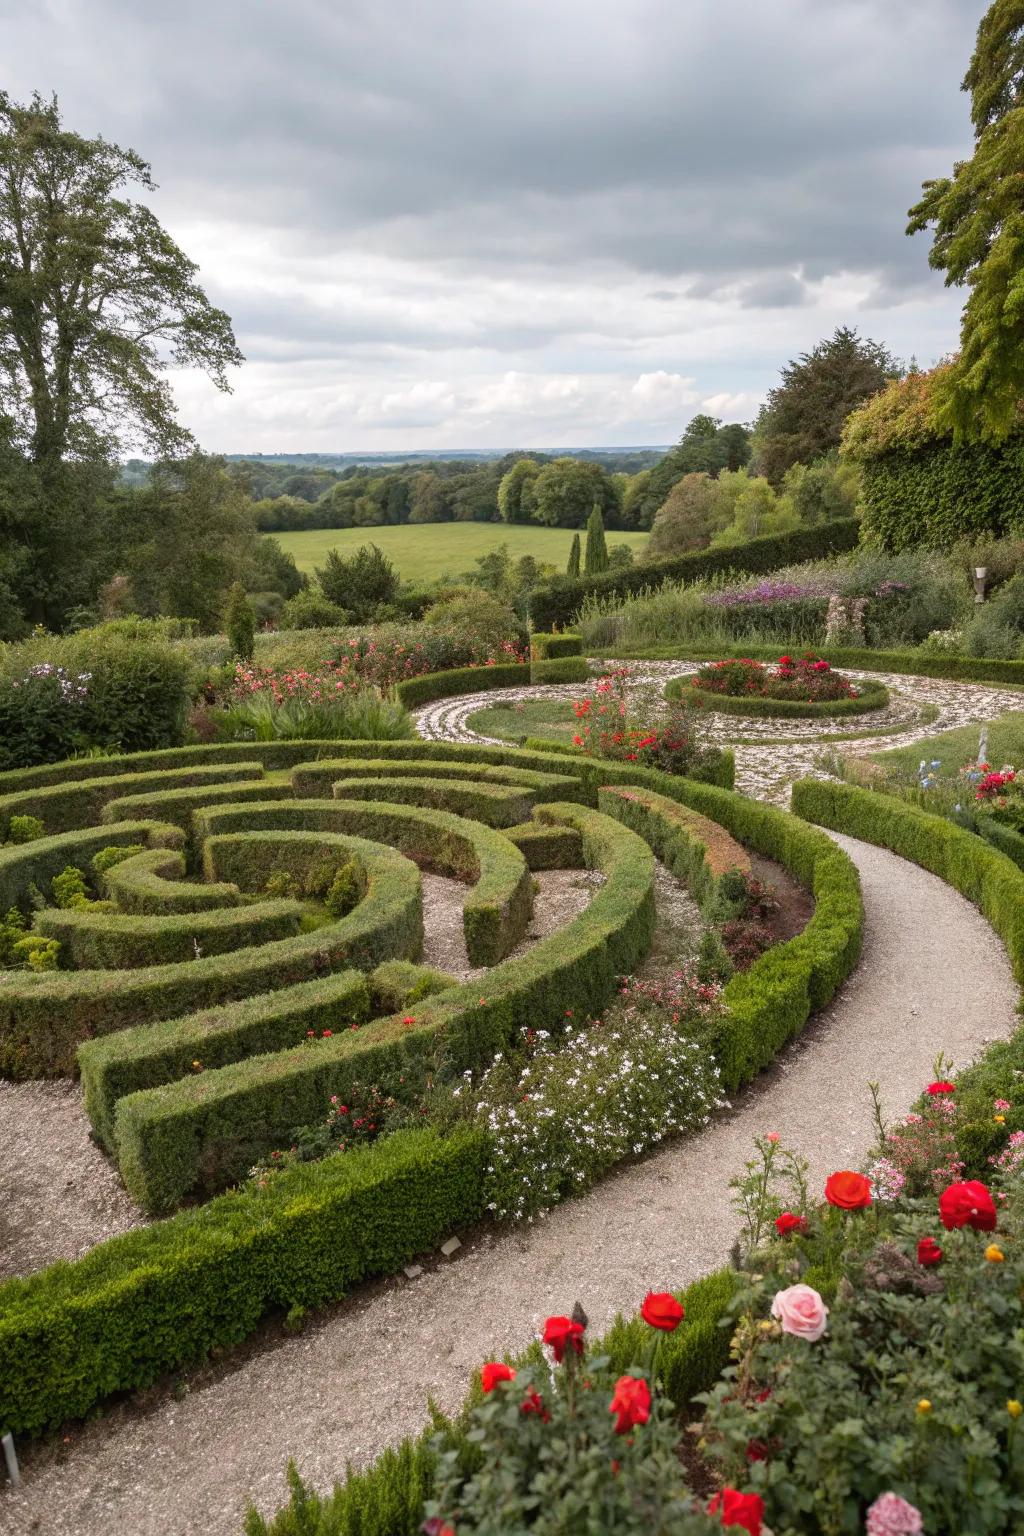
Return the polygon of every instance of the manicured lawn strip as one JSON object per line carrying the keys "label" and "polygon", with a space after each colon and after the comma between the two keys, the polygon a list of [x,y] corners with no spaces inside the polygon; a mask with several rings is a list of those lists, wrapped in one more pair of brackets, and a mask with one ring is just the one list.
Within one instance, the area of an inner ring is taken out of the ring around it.
{"label": "manicured lawn strip", "polygon": [[[430,1444],[439,1427],[469,1450],[465,1436],[469,1409],[483,1395],[476,1372],[460,1414],[449,1420],[434,1409],[430,1425],[417,1437],[409,1436],[385,1452],[364,1471],[352,1472],[326,1496],[306,1488],[291,1471],[292,1500],[268,1521],[250,1508],[245,1523],[246,1536],[417,1536],[422,1529],[426,1501],[434,1492],[435,1456]],[[729,1330],[721,1325],[737,1285],[737,1276],[730,1270],[721,1268],[676,1293],[685,1310],[685,1321],[676,1331],[661,1336],[657,1369],[667,1395],[681,1409],[699,1393],[712,1388],[729,1359]],[[604,1336],[588,1345],[592,1357],[608,1357],[610,1373],[624,1372],[646,1359],[651,1347],[651,1329],[637,1314],[627,1319],[618,1317]],[[540,1345],[534,1344],[517,1356],[505,1357],[515,1370],[542,1362]]]}
{"label": "manicured lawn strip", "polygon": [[986,731],[988,760],[996,768],[1008,762],[1024,768],[1024,713],[1009,712],[985,724],[978,723],[956,728],[923,738],[909,746],[870,753],[870,760],[916,780],[920,760],[938,760],[946,775],[955,775],[966,763],[976,761],[982,731]]}
{"label": "manicured lawn strip", "polygon": [[114,1112],[117,1101],[128,1094],[183,1078],[194,1070],[209,1070],[252,1055],[281,1050],[303,1043],[309,1030],[338,1029],[365,1022],[372,1012],[367,978],[357,970],[342,970],[329,976],[248,998],[233,1004],[119,1032],[89,1041],[79,1048],[78,1059],[86,1110],[98,1140],[109,1150],[114,1151]]}
{"label": "manicured lawn strip", "polygon": [[545,632],[571,625],[587,595],[614,597],[654,589],[668,582],[693,582],[720,573],[755,574],[853,549],[859,543],[860,525],[855,517],[834,520],[782,534],[764,536],[738,544],[694,552],[671,559],[638,564],[623,571],[612,571],[600,576],[573,580],[563,578],[533,590],[530,600],[530,617],[533,628]]}
{"label": "manicured lawn strip", "polygon": [[50,881],[70,865],[85,868],[94,855],[108,846],[128,846],[145,842],[160,848],[179,848],[185,840],[178,827],[150,821],[123,822],[115,827],[88,827],[76,831],[36,839],[28,843],[0,848],[0,914],[15,906],[27,913],[30,907],[30,888],[34,885],[46,892]]}
{"label": "manicured lawn strip", "polygon": [[61,967],[70,960],[70,969],[132,969],[193,960],[197,953],[212,956],[281,940],[297,933],[304,908],[300,902],[286,898],[192,913],[136,914],[85,910],[46,908],[36,914],[34,930],[61,943]]}
{"label": "manicured lawn strip", "polygon": [[161,1375],[243,1341],[270,1309],[313,1308],[339,1298],[362,1280],[391,1273],[481,1215],[486,1136],[467,1127],[444,1139],[429,1129],[401,1132],[377,1146],[286,1170],[267,1189],[232,1193],[166,1221],[110,1239],[73,1264],[61,1263],[28,1278],[6,1281],[0,1288],[0,1425],[16,1434],[33,1434],[85,1415],[111,1393],[145,1387]]}
{"label": "manicured lawn strip", "polygon": [[[13,1077],[68,1074],[74,1072],[76,1048],[86,1039],[162,1018],[171,1018],[307,980],[339,968],[371,966],[388,957],[419,959],[422,942],[421,897],[415,869],[406,873],[407,862],[395,852],[346,839],[368,871],[379,870],[379,879],[371,878],[367,895],[348,916],[310,932],[247,950],[129,972],[91,971],[34,974],[12,973],[0,980],[0,1069]],[[97,838],[114,830],[131,833],[133,824],[91,834]],[[390,851],[394,865],[384,864]],[[167,831],[180,838],[178,828]]]}
{"label": "manicured lawn strip", "polygon": [[[468,955],[474,965],[494,965],[520,942],[532,914],[532,886],[523,856],[496,830],[437,809],[389,802],[304,799],[287,803],[222,808],[196,814],[197,829],[204,839],[222,831],[239,833],[285,831],[350,834],[394,847],[418,864],[474,883],[462,910]],[[234,877],[234,866],[228,871],[222,863],[207,868],[207,872]],[[238,858],[244,860],[244,843],[239,844]]]}
{"label": "manicured lawn strip", "polygon": [[552,741],[564,745],[572,745],[572,735],[579,733],[579,722],[571,702],[552,699],[530,699],[516,705],[505,706],[497,704],[477,710],[467,718],[466,725],[471,731],[519,745],[529,739],[538,743]]}
{"label": "manicured lawn strip", "polygon": [[732,696],[698,688],[691,677],[671,679],[666,688],[666,697],[673,700],[684,699],[694,707],[720,713],[767,718],[832,718],[856,715],[883,708],[889,703],[889,691],[880,681],[870,680],[861,684],[856,698],[815,701],[752,696]]}
{"label": "manicured lawn strip", "polygon": [[[826,644],[813,647],[814,654],[828,661],[833,667],[966,681],[992,682],[1001,686],[1024,687],[1024,661],[932,655],[917,651],[885,651],[866,648],[839,647]],[[704,661],[735,657],[775,661],[788,650],[785,643],[766,645],[749,642],[705,648],[697,644],[679,644],[638,648],[615,648],[615,659]],[[788,648],[796,656],[809,648],[802,642],[791,642]]]}
{"label": "manicured lawn strip", "polygon": [[[255,760],[225,765],[209,764],[122,775],[116,779],[106,776],[6,793],[0,799],[0,836],[5,835],[11,815],[31,815],[40,819],[49,834],[97,823],[108,800],[130,794],[190,787],[205,787],[232,780],[254,780],[263,777],[263,765]],[[135,814],[130,819],[146,819]]]}
{"label": "manicured lawn strip", "polygon": [[598,1014],[614,990],[616,977],[634,970],[649,948],[654,927],[653,856],[647,845],[630,831],[597,812],[569,804],[539,807],[539,818],[580,832],[587,864],[607,877],[588,908],[571,924],[518,959],[495,967],[486,978],[430,997],[410,1015],[390,1017],[295,1050],[255,1057],[120,1099],[115,1110],[115,1137],[122,1174],[130,1191],[151,1211],[164,1212],[195,1188],[216,1189],[242,1176],[258,1156],[276,1147],[298,1125],[316,1120],[333,1093],[352,1103],[359,1086],[376,1085],[385,1096],[408,1097],[402,1086],[431,1069],[442,1037],[447,1069],[456,1072],[482,1067],[515,1039],[524,1020],[553,1031],[563,1028],[566,1008]]}

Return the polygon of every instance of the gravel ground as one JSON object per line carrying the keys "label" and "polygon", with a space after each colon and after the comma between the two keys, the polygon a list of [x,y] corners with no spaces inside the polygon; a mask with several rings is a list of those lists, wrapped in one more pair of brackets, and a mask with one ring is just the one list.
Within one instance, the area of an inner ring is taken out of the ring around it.
{"label": "gravel ground", "polygon": [[868,918],[863,962],[837,999],[760,1080],[700,1135],[663,1148],[530,1227],[474,1236],[452,1260],[430,1263],[419,1278],[383,1281],[329,1310],[298,1337],[275,1333],[173,1392],[162,1388],[73,1430],[67,1441],[23,1448],[24,1488],[0,1497],[0,1531],[51,1536],[237,1536],[248,1495],[269,1512],[285,1497],[284,1464],[290,1455],[311,1484],[326,1489],[350,1461],[360,1466],[422,1422],[428,1392],[446,1409],[459,1404],[471,1369],[490,1354],[522,1348],[545,1315],[583,1301],[597,1332],[620,1310],[634,1309],[647,1289],[683,1285],[724,1261],[736,1231],[727,1182],[748,1154],[754,1133],[774,1128],[809,1157],[816,1185],[834,1167],[857,1165],[873,1135],[867,1080],[878,1079],[887,1112],[905,1111],[924,1082],[940,1047],[959,1064],[1015,1027],[1017,992],[1005,953],[979,913],[941,881],[885,851],[839,838],[861,869]]}
{"label": "gravel ground", "polygon": [[[78,1083],[66,1080],[13,1083],[0,1080],[0,1278],[28,1273],[61,1259],[75,1260],[100,1241],[146,1222],[146,1217],[125,1190],[116,1168],[90,1139],[90,1129]],[[0,1504],[0,1532],[4,1529]]]}
{"label": "gravel ground", "polygon": [[[455,879],[425,872],[422,877],[424,908],[424,940],[423,963],[437,968],[463,981],[484,977],[488,967],[471,968],[466,950],[462,915],[468,887]],[[524,938],[508,957],[512,959],[527,953],[537,942],[552,935],[581,914],[604,879],[600,872],[584,870],[552,870],[534,873],[535,891],[533,916]]]}

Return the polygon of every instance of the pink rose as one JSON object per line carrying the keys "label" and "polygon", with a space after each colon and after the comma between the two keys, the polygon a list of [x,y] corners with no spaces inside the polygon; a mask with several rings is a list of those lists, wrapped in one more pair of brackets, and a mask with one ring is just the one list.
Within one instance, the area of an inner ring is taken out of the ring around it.
{"label": "pink rose", "polygon": [[818,1292],[806,1284],[795,1284],[776,1293],[771,1308],[771,1315],[779,1321],[783,1331],[813,1343],[822,1337],[827,1325],[828,1310]]}

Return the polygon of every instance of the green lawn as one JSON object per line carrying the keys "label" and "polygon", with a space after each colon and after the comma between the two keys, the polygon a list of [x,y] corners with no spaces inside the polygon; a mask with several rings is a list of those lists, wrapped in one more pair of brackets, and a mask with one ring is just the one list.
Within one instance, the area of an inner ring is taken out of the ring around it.
{"label": "green lawn", "polygon": [[[981,724],[972,724],[925,738],[907,747],[871,754],[872,760],[901,775],[914,778],[921,760],[939,760],[943,774],[955,776],[963,765],[977,757]],[[1024,713],[1012,712],[989,722],[987,760],[997,768],[1008,762],[1020,767],[1024,765]]]}
{"label": "green lawn", "polygon": [[[416,584],[432,582],[444,576],[456,577],[473,569],[476,559],[506,543],[513,559],[528,554],[563,571],[568,559],[574,530],[493,523],[440,523],[339,530],[329,529],[273,534],[285,550],[293,555],[300,570],[311,574],[333,547],[345,556],[364,544],[375,543],[388,556],[404,580]],[[648,540],[647,533],[608,532],[607,544],[628,543],[637,555]]]}
{"label": "green lawn", "polygon": [[[514,704],[490,706],[470,715],[466,723],[470,729],[515,744],[521,744],[528,736],[569,743],[580,728],[571,700],[542,699],[525,701]],[[586,691],[581,684],[581,693]]]}

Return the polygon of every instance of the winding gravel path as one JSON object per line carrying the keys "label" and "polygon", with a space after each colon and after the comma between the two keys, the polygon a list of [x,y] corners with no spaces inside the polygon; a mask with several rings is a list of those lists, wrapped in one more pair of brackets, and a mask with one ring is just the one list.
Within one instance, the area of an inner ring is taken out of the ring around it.
{"label": "winding gravel path", "polygon": [[254,1347],[182,1384],[177,1395],[163,1388],[73,1431],[67,1442],[23,1448],[25,1483],[19,1493],[0,1494],[0,1532],[70,1536],[238,1536],[248,1495],[269,1512],[285,1497],[284,1463],[292,1455],[307,1481],[326,1489],[351,1461],[359,1466],[422,1422],[428,1392],[446,1409],[459,1404],[471,1369],[489,1354],[522,1348],[545,1315],[583,1301],[598,1332],[621,1310],[634,1309],[647,1289],[685,1284],[726,1259],[737,1225],[729,1203],[728,1178],[744,1161],[755,1133],[774,1128],[809,1157],[816,1184],[831,1168],[854,1165],[867,1154],[872,1132],[867,1080],[878,1079],[887,1111],[904,1111],[918,1092],[940,1047],[959,1064],[1014,1028],[1017,992],[1004,951],[981,916],[948,885],[885,851],[838,837],[860,868],[868,914],[863,962],[834,1003],[756,1085],[700,1135],[665,1147],[534,1226],[478,1236],[451,1261],[439,1260],[418,1278],[383,1281],[322,1314],[299,1337],[271,1331]]}

